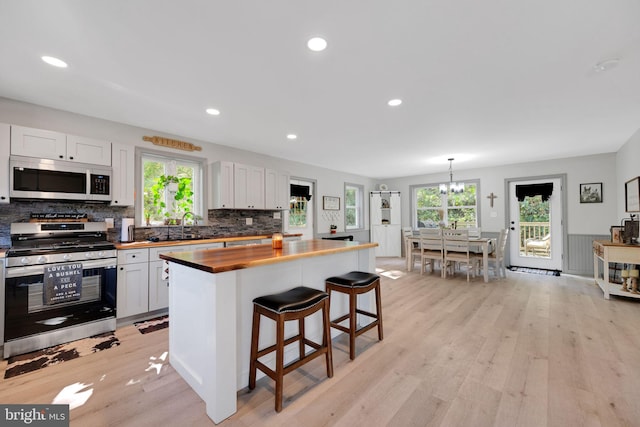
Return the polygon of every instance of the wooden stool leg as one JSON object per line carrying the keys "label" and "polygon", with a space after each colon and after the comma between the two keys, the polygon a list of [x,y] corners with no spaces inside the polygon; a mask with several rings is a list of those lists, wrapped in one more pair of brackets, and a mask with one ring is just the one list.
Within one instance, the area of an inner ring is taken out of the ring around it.
{"label": "wooden stool leg", "polygon": [[257,372],[256,364],[257,358],[259,337],[260,321],[260,315],[254,307],[253,316],[252,335],[251,344],[250,365],[249,386],[249,390],[253,390],[256,385],[256,370]]}
{"label": "wooden stool leg", "polygon": [[356,330],[357,326],[356,322],[357,318],[356,306],[357,302],[357,296],[354,291],[349,294],[349,319],[350,329],[349,333],[350,351],[350,359],[353,360],[355,359],[356,348],[355,346]]}
{"label": "wooden stool leg", "polygon": [[327,350],[326,355],[325,353],[327,375],[329,378],[333,377],[332,349],[331,337],[330,322],[329,302],[329,298],[327,298],[324,303],[324,306],[322,310],[323,322],[323,346],[325,346]]}
{"label": "wooden stool leg", "polygon": [[299,334],[300,338],[299,345],[299,359],[303,359],[305,355],[305,342],[304,344],[305,336],[305,326],[304,324],[305,320],[304,318],[300,318],[298,324],[299,322]]}
{"label": "wooden stool leg", "polygon": [[383,325],[382,321],[381,300],[381,296],[380,283],[378,279],[375,289],[376,307],[378,327],[378,332],[379,340],[383,340]]}
{"label": "wooden stool leg", "polygon": [[276,361],[275,372],[276,376],[275,383],[275,411],[279,413],[282,409],[283,391],[284,363],[284,319],[282,316],[278,316],[276,323]]}

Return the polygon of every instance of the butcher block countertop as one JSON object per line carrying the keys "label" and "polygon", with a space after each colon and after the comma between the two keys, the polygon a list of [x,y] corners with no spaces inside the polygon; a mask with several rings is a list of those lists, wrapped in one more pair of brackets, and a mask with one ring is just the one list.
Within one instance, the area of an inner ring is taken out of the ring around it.
{"label": "butcher block countertop", "polygon": [[[161,240],[157,242],[145,241],[147,240],[124,243],[115,243],[116,249],[134,249],[148,247],[175,246],[214,243],[235,242],[245,240],[252,240],[269,239],[273,236],[269,234],[270,235],[260,235],[244,236],[228,237],[206,238],[175,240]],[[292,237],[301,236],[301,234],[284,234],[284,237]]]}
{"label": "butcher block countertop", "polygon": [[164,254],[159,255],[162,259],[211,273],[218,273],[277,263],[286,262],[304,258],[372,248],[377,247],[378,243],[364,243],[349,241],[317,240],[300,240],[302,241],[284,242],[282,249],[273,249],[271,244],[266,244],[205,250]]}

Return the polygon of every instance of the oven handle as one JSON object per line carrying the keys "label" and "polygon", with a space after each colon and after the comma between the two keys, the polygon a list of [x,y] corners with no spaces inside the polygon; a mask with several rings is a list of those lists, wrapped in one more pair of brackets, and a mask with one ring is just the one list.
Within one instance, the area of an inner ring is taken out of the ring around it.
{"label": "oven handle", "polygon": [[[5,269],[5,278],[11,278],[38,275],[43,275],[45,265],[30,265],[32,266],[11,267]],[[117,258],[109,258],[107,259],[91,260],[73,261],[75,262],[50,264],[48,265],[58,265],[80,263],[83,265],[83,269],[102,268],[117,268]]]}

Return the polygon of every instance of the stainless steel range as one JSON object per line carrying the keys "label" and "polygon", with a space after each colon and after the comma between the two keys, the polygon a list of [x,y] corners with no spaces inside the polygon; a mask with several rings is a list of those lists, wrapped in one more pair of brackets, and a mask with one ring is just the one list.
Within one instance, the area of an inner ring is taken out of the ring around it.
{"label": "stainless steel range", "polygon": [[41,223],[11,223],[11,249],[6,252],[5,287],[4,358],[113,330],[116,328],[116,297],[117,259],[115,246],[106,240],[106,222],[45,222]]}

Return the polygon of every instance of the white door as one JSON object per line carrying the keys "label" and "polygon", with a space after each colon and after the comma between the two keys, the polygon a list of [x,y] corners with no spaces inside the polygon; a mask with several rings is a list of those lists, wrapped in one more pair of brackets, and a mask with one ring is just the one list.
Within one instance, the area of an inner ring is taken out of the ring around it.
{"label": "white door", "polygon": [[[524,181],[510,181],[509,186],[509,225],[510,229],[509,240],[510,265],[515,266],[553,270],[562,270],[563,232],[562,224],[563,210],[562,182],[561,178],[550,178]],[[516,196],[516,187],[521,186],[527,186],[536,184],[553,184],[553,190],[547,202],[543,201],[541,196],[527,196],[520,202]]]}

